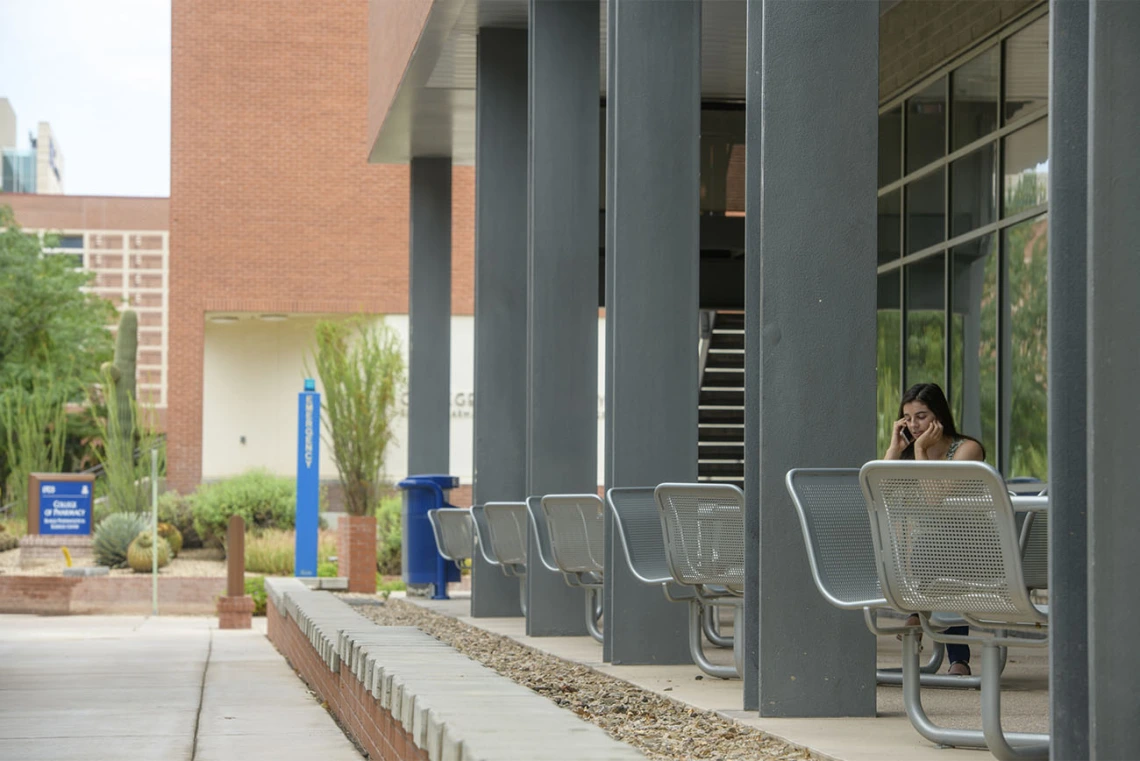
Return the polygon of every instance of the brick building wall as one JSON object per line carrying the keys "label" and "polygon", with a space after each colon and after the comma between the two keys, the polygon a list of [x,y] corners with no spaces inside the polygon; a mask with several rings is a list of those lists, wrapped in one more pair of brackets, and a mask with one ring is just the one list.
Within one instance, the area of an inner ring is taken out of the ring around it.
{"label": "brick building wall", "polygon": [[[204,327],[208,311],[308,313],[406,313],[408,308],[408,166],[368,165],[368,0],[341,0],[317,4],[293,0],[174,0],[172,8],[171,264],[168,438],[168,484],[185,493],[201,479]],[[457,166],[453,182],[453,314],[473,312],[473,168]]]}
{"label": "brick building wall", "polygon": [[1041,0],[903,0],[880,17],[880,99],[886,100],[932,70],[942,65],[1029,9],[1041,4]]}

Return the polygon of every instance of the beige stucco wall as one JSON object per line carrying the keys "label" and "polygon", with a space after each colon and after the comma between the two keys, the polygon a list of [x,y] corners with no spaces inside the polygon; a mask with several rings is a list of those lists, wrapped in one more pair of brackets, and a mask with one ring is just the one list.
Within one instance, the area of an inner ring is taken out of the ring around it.
{"label": "beige stucco wall", "polygon": [[[320,315],[292,315],[283,322],[265,322],[252,315],[242,315],[237,323],[219,324],[207,320],[205,328],[203,410],[203,480],[215,480],[260,467],[285,476],[296,472],[297,393],[303,388],[304,363],[315,347],[314,326]],[[472,316],[459,316],[451,318],[450,473],[470,485],[473,473],[473,419],[472,414],[474,346]],[[397,420],[395,439],[386,454],[385,477],[392,482],[406,476],[407,419],[402,413]],[[604,320],[599,319],[598,452],[603,452],[604,431],[601,400],[604,394]],[[338,478],[329,447],[322,441],[320,479],[334,482]],[[404,347],[406,363],[408,315],[392,315],[382,318],[396,330]],[[599,454],[598,483],[603,481],[602,459]]]}

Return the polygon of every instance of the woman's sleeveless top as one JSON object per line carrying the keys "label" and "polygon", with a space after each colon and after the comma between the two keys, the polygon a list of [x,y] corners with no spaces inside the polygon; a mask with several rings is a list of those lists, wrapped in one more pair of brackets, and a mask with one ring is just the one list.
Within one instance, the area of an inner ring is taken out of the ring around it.
{"label": "woman's sleeveless top", "polygon": [[945,459],[949,460],[953,459],[956,452],[959,447],[964,440],[965,439],[960,438],[956,438],[952,443],[947,451]]}

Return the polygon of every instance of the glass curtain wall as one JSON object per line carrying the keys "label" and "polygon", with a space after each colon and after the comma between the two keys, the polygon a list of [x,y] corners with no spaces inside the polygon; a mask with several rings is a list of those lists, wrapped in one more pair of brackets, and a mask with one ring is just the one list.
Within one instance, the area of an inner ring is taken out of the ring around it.
{"label": "glass curtain wall", "polygon": [[987,460],[1007,477],[1047,478],[1047,327],[1048,18],[1042,12],[1014,24],[946,69],[933,74],[881,107],[879,133],[878,256],[878,440],[880,453],[886,450],[902,391],[917,382],[936,382],[945,390],[959,429],[983,443]]}

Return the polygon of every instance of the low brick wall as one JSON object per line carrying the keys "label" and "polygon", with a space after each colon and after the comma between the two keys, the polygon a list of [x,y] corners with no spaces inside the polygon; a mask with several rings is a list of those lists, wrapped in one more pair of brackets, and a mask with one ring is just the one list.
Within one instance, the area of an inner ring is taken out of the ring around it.
{"label": "low brick wall", "polygon": [[[55,615],[78,614],[149,614],[152,609],[152,580],[149,574],[133,576],[73,577],[51,576],[0,576],[0,613]],[[216,613],[216,598],[225,592],[226,578],[159,577],[159,613],[169,615],[212,615]]]}
{"label": "low brick wall", "polygon": [[540,757],[546,761],[577,761],[594,758],[609,761],[644,761],[646,756],[529,689],[497,673],[416,628],[403,626],[378,626],[329,593],[311,590],[297,579],[267,578],[269,636],[372,759],[430,761],[526,761]]}
{"label": "low brick wall", "polygon": [[381,707],[379,703],[342,662],[338,671],[331,671],[319,657],[295,622],[278,611],[271,598],[267,604],[268,636],[273,643],[313,691],[322,699],[358,744],[368,753],[369,759],[387,761],[428,761],[427,752],[417,747],[400,724],[387,709]]}

